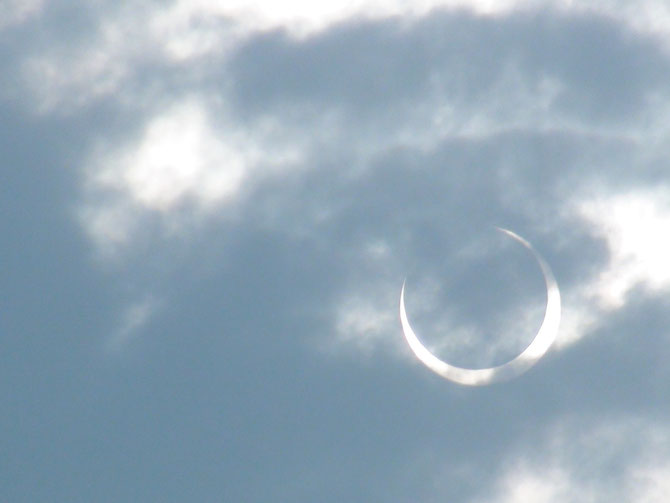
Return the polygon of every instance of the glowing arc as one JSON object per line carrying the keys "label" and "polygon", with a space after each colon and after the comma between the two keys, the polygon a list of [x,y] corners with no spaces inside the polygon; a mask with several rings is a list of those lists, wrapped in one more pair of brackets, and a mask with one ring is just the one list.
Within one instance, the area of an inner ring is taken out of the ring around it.
{"label": "glowing arc", "polygon": [[409,346],[419,360],[430,369],[444,378],[463,385],[476,386],[485,385],[514,378],[531,368],[538,360],[544,356],[553,343],[557,335],[560,322],[561,310],[561,302],[559,289],[551,269],[538,252],[534,249],[530,243],[514,232],[497,226],[497,229],[514,239],[530,250],[540,266],[544,277],[547,291],[547,302],[544,319],[535,337],[526,349],[513,359],[501,365],[489,368],[473,369],[459,367],[446,363],[430,352],[417,337],[408,320],[404,302],[405,286],[404,281],[401,290],[399,311],[403,332]]}

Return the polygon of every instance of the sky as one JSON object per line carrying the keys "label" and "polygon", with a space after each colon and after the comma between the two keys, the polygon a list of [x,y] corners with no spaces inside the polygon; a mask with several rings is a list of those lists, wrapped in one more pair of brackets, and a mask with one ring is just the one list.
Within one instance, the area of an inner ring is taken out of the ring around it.
{"label": "sky", "polygon": [[[274,2],[259,0],[91,1],[3,0],[0,8],[0,500],[16,502],[212,501],[538,503],[667,502],[670,488],[670,54],[670,8],[665,0],[471,0]],[[397,309],[404,280],[407,312],[419,337],[436,355],[454,365],[477,368],[505,363],[524,350],[540,327],[547,299],[541,271],[529,250],[495,230],[499,225],[528,240],[551,267],[562,295],[562,318],[556,342],[531,370],[507,382],[471,388],[441,379],[418,361],[404,340]]]}

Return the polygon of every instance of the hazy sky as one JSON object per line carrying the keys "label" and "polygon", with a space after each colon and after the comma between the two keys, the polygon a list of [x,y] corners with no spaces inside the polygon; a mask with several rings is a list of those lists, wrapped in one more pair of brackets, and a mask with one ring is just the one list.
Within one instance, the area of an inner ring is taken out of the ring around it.
{"label": "hazy sky", "polygon": [[[666,503],[670,494],[670,8],[666,0],[426,1],[285,2],[192,0],[107,2],[5,0],[0,5],[0,500],[11,502],[343,502],[416,503],[619,502]],[[399,289],[407,278],[407,309],[418,336],[441,357],[456,365],[478,367],[504,363],[524,349],[539,328],[547,298],[541,272],[528,250],[494,230],[507,227],[530,241],[552,267],[562,293],[563,317],[556,345],[532,370],[509,382],[471,389],[443,380],[418,362],[404,341],[398,317]]]}

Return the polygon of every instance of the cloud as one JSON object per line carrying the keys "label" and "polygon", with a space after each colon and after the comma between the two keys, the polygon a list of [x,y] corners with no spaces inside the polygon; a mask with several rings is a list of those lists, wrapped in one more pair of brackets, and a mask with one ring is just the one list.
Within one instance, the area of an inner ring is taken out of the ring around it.
{"label": "cloud", "polygon": [[[31,41],[18,66],[23,78],[22,84],[33,93],[32,105],[43,113],[68,113],[122,92],[122,100],[136,105],[146,99],[145,91],[135,84],[146,77],[147,70],[183,74],[183,70],[202,75],[211,70],[211,61],[223,66],[249,43],[273,33],[281,33],[289,40],[310,45],[325,34],[338,33],[343,27],[390,23],[407,35],[418,24],[443,12],[458,12],[478,21],[470,29],[476,31],[490,23],[502,24],[515,17],[534,16],[540,5],[523,1],[495,2],[484,0],[406,2],[402,1],[350,2],[343,6],[341,2],[327,2],[312,6],[301,2],[290,2],[278,8],[272,3],[243,0],[222,4],[206,0],[194,2],[179,1],[166,5],[136,3],[102,9],[82,6],[85,19],[65,36],[54,25],[44,37]],[[527,91],[541,94],[533,105],[542,109],[558,92],[567,90],[560,76],[540,75],[537,82],[527,81],[511,63],[502,66],[507,75],[498,79],[496,96],[504,91],[511,100],[488,104],[489,115],[472,116],[472,127],[478,128],[489,122],[493,105],[507,112],[516,110],[526,114],[534,110],[527,101]],[[543,2],[555,16],[594,18],[602,14],[616,16],[622,27],[633,22],[643,36],[659,31],[662,3],[650,0],[631,9],[614,2],[591,3],[555,1]],[[486,29],[471,41],[479,39],[490,48],[503,49],[511,43],[515,50],[524,49],[509,39],[496,46],[487,44],[487,39],[497,39],[496,33]],[[452,107],[445,103],[433,109],[441,127],[454,127],[449,118]],[[572,43],[582,48],[582,60],[593,58],[588,46],[575,39]],[[617,83],[622,87],[636,83],[638,70]],[[443,33],[442,37],[432,39],[438,45],[459,40]],[[577,76],[586,77],[590,66],[577,67]],[[38,7],[22,7],[18,12],[38,12]],[[443,50],[431,55],[440,59],[440,52],[449,55],[453,51]],[[608,47],[607,43],[593,47],[594,52]],[[609,35],[602,33],[597,37],[606,41]],[[535,48],[530,46],[523,51],[532,54]],[[435,85],[440,85],[440,75],[437,71]],[[51,8],[57,11],[65,8],[58,4]],[[464,82],[476,90],[476,82]],[[607,61],[614,69],[618,60]],[[160,89],[161,84],[153,84],[153,90]],[[553,50],[550,44],[542,49]],[[549,23],[549,34],[554,30]]]}
{"label": "cloud", "polygon": [[[571,486],[569,478],[561,469],[538,469],[525,466],[516,466],[501,484],[500,492],[492,501],[503,503],[509,503],[521,501],[531,501],[541,503],[549,503],[557,501],[571,501],[570,497],[575,491],[575,487]],[[580,501],[589,501],[593,495],[584,494],[580,488]]]}
{"label": "cloud", "polygon": [[[121,105],[138,109],[148,100],[160,100],[165,89],[175,84],[175,76],[184,75],[183,62],[190,62],[189,73],[202,64],[201,57],[206,56],[216,59],[240,38],[227,18],[218,16],[210,17],[198,12],[186,12],[176,4],[161,6],[154,3],[132,2],[123,5],[105,6],[79,5],[76,16],[64,5],[56,3],[51,7],[54,12],[43,20],[45,35],[28,39],[16,65],[23,87],[31,93],[25,105],[40,115],[70,115],[106,100],[112,100]],[[65,33],[61,25],[51,26],[51,19],[58,16],[60,10],[74,19]],[[163,73],[164,82],[146,82],[150,74],[157,71]]]}
{"label": "cloud", "polygon": [[235,145],[235,139],[232,135],[222,138],[215,137],[207,126],[203,106],[197,103],[185,102],[175,106],[149,121],[138,144],[125,151],[111,153],[105,167],[95,172],[95,180],[98,185],[126,192],[139,206],[158,211],[168,211],[188,199],[192,199],[204,205],[213,201],[230,199],[237,193],[250,163],[257,154],[249,147]]}
{"label": "cloud", "polygon": [[136,302],[127,307],[123,313],[118,327],[107,341],[107,348],[111,351],[120,351],[130,340],[134,336],[154,317],[162,304],[157,299],[151,296],[148,296]]}
{"label": "cloud", "polygon": [[629,303],[635,304],[643,298],[660,298],[670,289],[670,272],[666,258],[670,252],[670,240],[666,239],[665,230],[670,224],[670,198],[666,185],[657,185],[653,187],[644,186],[631,189],[599,187],[595,189],[586,189],[571,202],[574,217],[592,238],[604,244],[606,258],[581,283],[568,291],[564,305],[561,333],[556,345],[560,349],[566,348],[588,335],[596,334],[614,310],[625,309]]}
{"label": "cloud", "polygon": [[[182,64],[202,66],[202,58],[223,60],[251,38],[264,32],[280,29],[297,37],[305,37],[327,29],[333,25],[362,15],[372,20],[405,15],[417,17],[438,6],[460,3],[428,0],[423,2],[384,1],[380,2],[357,1],[344,6],[339,2],[322,2],[314,5],[299,1],[284,3],[280,8],[274,2],[242,0],[228,2],[224,5],[210,0],[172,2],[167,5],[136,2],[119,6],[102,8],[98,5],[79,5],[84,17],[84,27],[75,25],[67,36],[60,36],[60,26],[50,27],[53,33],[30,43],[18,66],[23,85],[32,91],[32,105],[38,113],[70,113],[122,91],[124,102],[142,102],[141,90],[133,89],[135,81],[142,78],[142,69],[149,67],[164,69],[181,69]],[[32,0],[28,2],[10,2],[4,7],[3,26],[26,22],[41,13],[43,1]],[[475,2],[473,7],[491,11],[492,2]],[[68,10],[67,6],[55,3],[47,14]]]}
{"label": "cloud", "polygon": [[[481,236],[493,225],[509,226],[529,238],[555,267],[564,298],[563,322],[556,348],[567,349],[602,326],[617,286],[622,293],[651,280],[639,270],[626,269],[622,258],[608,263],[604,253],[615,253],[615,245],[597,229],[606,225],[599,217],[617,219],[605,184],[591,198],[576,199],[603,178],[604,169],[624,174],[632,163],[645,173],[662,154],[668,126],[663,121],[669,63],[653,38],[633,36],[627,27],[592,13],[525,10],[492,17],[461,11],[438,11],[410,20],[380,19],[338,24],[297,37],[288,31],[249,32],[214,58],[218,65],[205,68],[200,59],[211,41],[155,53],[167,81],[186,66],[193,70],[193,82],[177,89],[164,90],[144,107],[137,134],[112,138],[90,151],[81,221],[103,256],[117,257],[151,239],[158,244],[229,220],[235,232],[248,225],[321,250],[348,249],[337,257],[348,273],[336,283],[327,317],[333,341],[325,347],[346,346],[372,354],[381,349],[404,355],[397,324],[397,284],[410,273],[419,283],[433,277],[433,289],[414,293],[418,306],[433,307],[433,319],[422,323],[417,310],[418,332],[449,361],[471,367],[503,362],[521,352],[541,321],[543,292],[529,279],[512,288],[528,291],[516,303],[474,290],[490,286],[494,252],[482,255],[489,275],[475,272],[473,256],[459,263],[459,255],[483,245]],[[156,25],[166,39],[181,40],[175,32],[199,27],[184,20],[195,19],[212,6],[175,5]],[[471,275],[467,279],[448,276],[449,265],[461,263]],[[461,291],[442,284],[449,281],[461,282]],[[573,259],[561,270],[562,255]],[[472,356],[482,346],[488,352]]]}
{"label": "cloud", "polygon": [[8,27],[28,21],[32,17],[39,15],[44,3],[43,0],[5,0],[0,6],[0,31]]}
{"label": "cloud", "polygon": [[[288,242],[299,240],[319,250],[338,242],[351,250],[339,258],[349,270],[332,293],[332,332],[339,341],[388,341],[395,316],[394,285],[413,268],[430,277],[454,280],[442,275],[463,249],[476,247],[489,225],[506,225],[529,237],[552,263],[567,255],[573,259],[558,276],[565,300],[563,332],[556,346],[566,348],[598,328],[605,289],[619,277],[621,293],[636,283],[653,285],[643,273],[597,254],[605,238],[585,199],[575,203],[574,193],[597,184],[607,170],[625,175],[633,164],[639,173],[651,173],[666,151],[669,61],[661,43],[643,21],[659,4],[649,1],[637,16],[614,17],[616,3],[554,2],[541,9],[522,2],[427,2],[416,7],[400,2],[309,5],[294,3],[278,11],[260,2],[214,3],[202,1],[110,9],[93,14],[90,27],[44,51],[32,49],[21,61],[25,80],[38,98],[38,111],[54,114],[114,109],[117,121],[131,124],[127,132],[91,136],[82,170],[82,194],[77,214],[102,257],[119,257],[150,242],[159,247],[175,237],[190,239],[225,220],[235,234],[245,227],[279,234]],[[510,353],[542,308],[537,295],[524,297],[525,307],[474,299],[510,315],[492,316]],[[481,331],[468,326],[468,308],[459,307],[422,333],[459,333],[470,348],[481,345]],[[432,299],[417,293],[422,305],[454,305],[458,299],[441,292]],[[366,246],[383,246],[372,269]],[[439,225],[453,230],[460,240],[436,229]],[[481,276],[470,278],[472,284],[487,285]],[[579,256],[585,245],[592,254]]]}
{"label": "cloud", "polygon": [[[415,435],[417,448],[408,458],[403,473],[415,470],[422,475],[417,477],[425,494],[420,501],[443,501],[451,497],[469,503],[510,503],[518,501],[565,501],[569,503],[600,503],[618,499],[622,501],[645,501],[645,497],[660,493],[664,485],[661,481],[670,460],[670,432],[663,418],[643,411],[571,408],[572,402],[561,402],[551,411],[545,409],[543,401],[526,385],[515,391],[506,386],[490,393],[481,388],[483,397],[473,398],[471,390],[459,395],[439,393],[446,403],[434,401],[427,407],[439,426],[434,431],[432,421],[423,419],[421,424],[427,428],[426,436]],[[539,387],[536,391],[547,393],[548,383]],[[559,379],[552,382],[561,387],[563,382]]]}
{"label": "cloud", "polygon": [[598,503],[618,499],[624,501],[659,501],[666,485],[663,477],[668,475],[667,467],[670,460],[670,433],[664,425],[639,417],[625,417],[593,423],[586,418],[573,416],[556,421],[541,433],[542,439],[534,445],[525,442],[515,450],[511,449],[499,462],[500,471],[497,479],[490,488],[482,490],[483,494],[467,501],[478,502],[512,503],[518,501],[585,503]]}
{"label": "cloud", "polygon": [[207,217],[227,206],[233,204],[247,185],[265,176],[276,175],[295,163],[299,154],[282,145],[275,146],[270,139],[258,133],[251,135],[242,129],[228,123],[220,116],[215,119],[204,103],[191,99],[186,99],[158,112],[156,116],[148,118],[138,138],[129,139],[125,144],[98,145],[90,156],[86,170],[87,203],[79,212],[82,222],[104,255],[113,256],[116,249],[128,246],[139,227],[153,215],[159,216],[168,235],[179,235],[184,226],[190,226],[202,216]]}
{"label": "cloud", "polygon": [[312,4],[297,0],[288,1],[279,6],[273,2],[262,0],[232,0],[224,5],[208,0],[200,0],[195,2],[181,1],[177,2],[167,10],[173,18],[182,20],[194,17],[203,18],[221,16],[233,19],[248,31],[264,31],[279,28],[290,30],[295,36],[302,37],[324,30],[349,19],[382,19],[392,17],[414,18],[423,16],[438,9],[466,9],[479,15],[500,17],[516,11],[542,8],[608,15],[645,33],[666,33],[670,28],[670,11],[663,0],[647,0],[633,3],[615,0],[583,1],[577,0],[549,0],[538,3],[524,0],[423,0],[410,2],[401,0],[358,0],[345,3],[328,1]]}
{"label": "cloud", "polygon": [[631,493],[635,495],[636,501],[648,503],[662,503],[666,499],[670,489],[670,462],[667,460],[654,460],[654,462],[640,467],[633,472],[629,485]]}
{"label": "cloud", "polygon": [[[13,438],[35,440],[42,463],[25,472],[36,451],[15,443],[22,461],[10,465],[17,495],[29,488],[68,501],[79,488],[58,470],[86,475],[88,499],[124,498],[137,490],[151,500],[226,493],[246,500],[419,501],[663,501],[669,475],[668,378],[667,228],[670,223],[667,162],[670,60],[661,2],[369,2],[272,5],[234,1],[214,2],[47,4],[2,29],[2,76],[14,86],[6,103],[6,180],[9,269],[9,360],[1,367],[20,415],[3,417]],[[550,264],[561,288],[564,311],[557,348],[521,379],[474,390],[451,386],[420,365],[404,342],[398,318],[399,289],[406,278],[408,311],[420,337],[447,361],[465,366],[489,366],[517,356],[537,330],[544,314],[545,286],[531,255],[493,230],[499,224],[526,237]],[[105,365],[87,365],[101,325],[103,334]],[[112,352],[134,349],[140,358],[120,367]],[[128,468],[112,483],[103,475],[120,466]]]}
{"label": "cloud", "polygon": [[644,286],[652,293],[659,293],[670,288],[670,269],[667,258],[670,254],[670,240],[665,231],[670,225],[670,187],[658,187],[651,189],[637,189],[627,192],[600,196],[592,200],[586,200],[579,203],[577,210],[591,227],[591,231],[598,237],[606,241],[609,253],[609,262],[591,287],[592,293],[604,308],[615,309],[625,304],[627,294],[638,285]]}
{"label": "cloud", "polygon": [[[397,320],[392,309],[389,309],[389,302],[385,302],[378,306],[367,297],[355,297],[347,296],[338,307],[338,312],[336,316],[336,330],[338,347],[341,343],[347,345],[351,343],[357,352],[363,352],[369,355],[373,354],[380,344],[380,340],[387,339],[392,345],[396,338],[389,337],[396,332]],[[396,300],[394,295],[392,300]]]}

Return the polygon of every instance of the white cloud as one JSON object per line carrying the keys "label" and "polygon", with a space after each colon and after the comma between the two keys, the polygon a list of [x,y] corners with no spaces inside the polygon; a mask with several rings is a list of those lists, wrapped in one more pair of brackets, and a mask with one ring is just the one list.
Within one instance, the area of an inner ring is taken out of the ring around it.
{"label": "white cloud", "polygon": [[141,210],[122,198],[114,197],[103,201],[97,200],[79,208],[78,217],[92,241],[98,246],[101,257],[109,259],[116,256],[128,246],[131,239],[136,233],[138,224],[138,218],[137,213]]}
{"label": "white cloud", "polygon": [[637,32],[644,34],[657,36],[658,41],[669,51],[668,37],[670,30],[670,5],[664,0],[640,0],[636,1],[616,0],[564,0],[560,3],[574,12],[591,12],[610,17]]}
{"label": "white cloud", "polygon": [[659,292],[670,288],[670,235],[667,231],[670,227],[670,190],[662,188],[649,190],[638,190],[588,199],[577,204],[577,211],[589,225],[593,235],[606,241],[609,253],[609,262],[593,284],[589,286],[589,293],[597,299],[601,307],[608,309],[617,309],[625,304],[627,294],[637,286],[643,286],[651,292]]}
{"label": "white cloud", "polygon": [[495,14],[507,11],[519,4],[531,4],[527,1],[511,0],[353,0],[346,2],[332,0],[317,2],[312,2],[305,0],[290,0],[279,3],[271,0],[230,0],[223,3],[212,0],[180,0],[163,15],[170,19],[208,18],[219,16],[230,19],[247,31],[255,32],[278,28],[287,29],[297,36],[304,36],[325,29],[334,24],[350,18],[376,19],[397,16],[420,16],[437,7],[453,7],[470,8],[479,13],[486,14]]}
{"label": "white cloud", "polygon": [[[126,86],[139,68],[148,63],[169,66],[193,59],[214,58],[222,64],[234,48],[254,34],[273,29],[282,29],[297,37],[313,35],[345,20],[378,19],[394,18],[411,22],[437,8],[464,8],[481,15],[496,16],[520,9],[538,8],[538,3],[527,0],[369,0],[310,2],[295,0],[280,3],[269,0],[234,0],[223,2],[212,0],[179,0],[168,5],[151,5],[135,2],[101,12],[97,30],[92,40],[65,44],[55,39],[40,52],[28,56],[22,64],[24,86],[34,92],[37,111],[63,113],[125,89],[119,100],[141,102],[143,97],[137,96]],[[629,4],[610,1],[597,2],[560,0],[545,0],[542,4],[574,11],[591,11],[612,16],[622,23],[640,31],[665,34],[670,33],[670,9],[658,0]],[[528,107],[528,90],[511,74],[503,78],[491,99],[504,90],[508,95],[495,106],[506,108],[501,113],[525,110],[518,119],[527,122],[553,99],[560,83],[547,81],[529,94],[537,95]],[[443,129],[464,128],[467,135],[492,127],[489,114],[473,115],[464,127],[459,121],[455,126],[449,118],[449,104],[431,104],[437,126]],[[23,21],[40,10],[42,3],[37,0],[26,2],[8,2],[6,10],[5,23]]]}
{"label": "white cloud", "polygon": [[587,191],[582,188],[578,197],[566,204],[566,218],[575,218],[586,227],[592,238],[605,242],[608,257],[592,274],[570,289],[563,289],[563,311],[559,336],[555,344],[556,349],[566,349],[590,334],[594,333],[612,311],[624,308],[630,300],[630,295],[637,287],[651,295],[662,294],[670,290],[670,266],[667,259],[670,255],[670,236],[667,231],[670,226],[670,190],[662,187],[656,187],[649,189],[634,189],[626,191],[603,193],[601,189]]}
{"label": "white cloud", "polygon": [[655,460],[632,471],[631,478],[629,482],[629,491],[637,496],[635,500],[638,503],[666,503],[670,494],[670,460]]}
{"label": "white cloud", "polygon": [[149,121],[140,140],[124,150],[111,152],[103,168],[95,174],[95,181],[102,186],[126,192],[137,204],[150,210],[169,211],[189,198],[199,204],[206,205],[234,197],[238,191],[244,177],[258,156],[252,145],[244,145],[243,140],[228,132],[229,136],[217,136],[209,125],[202,104],[184,101]]}
{"label": "white cloud", "polygon": [[616,0],[545,0],[541,2],[534,0],[352,0],[345,2],[334,0],[311,2],[304,0],[290,0],[280,3],[269,0],[230,0],[223,3],[212,0],[180,0],[168,11],[182,18],[194,17],[201,18],[221,16],[234,20],[247,30],[258,31],[284,27],[299,37],[325,29],[334,24],[350,18],[378,19],[392,17],[412,18],[424,15],[432,10],[441,8],[468,9],[480,15],[499,16],[514,10],[530,9],[546,6],[577,12],[590,12],[606,14],[642,32],[649,33],[667,34],[670,30],[670,7],[662,0],[646,0],[631,2]]}
{"label": "white cloud", "polygon": [[[573,501],[569,498],[574,490],[571,486],[568,474],[560,468],[533,467],[525,464],[520,464],[512,468],[500,484],[499,493],[493,500],[487,498],[487,502],[504,503],[531,502],[536,503],[548,503]],[[585,503],[589,499],[579,499]]]}
{"label": "white cloud", "polygon": [[305,0],[290,0],[280,3],[270,0],[231,0],[224,2],[213,0],[179,0],[171,5],[162,7],[152,12],[150,16],[150,25],[155,35],[174,57],[182,58],[200,54],[209,50],[219,51],[216,45],[222,41],[214,20],[224,20],[235,25],[236,36],[279,28],[285,29],[297,36],[310,35],[348,19],[417,18],[437,8],[468,9],[480,15],[499,16],[514,10],[537,8],[541,5],[579,12],[589,11],[608,15],[642,32],[649,33],[667,34],[670,29],[670,7],[661,0],[645,0],[638,2],[623,2],[615,0],[545,0],[541,2],[529,0],[363,0],[310,2]]}
{"label": "white cloud", "polygon": [[582,503],[605,503],[611,501],[631,501],[645,503],[655,503],[667,500],[668,479],[670,464],[670,432],[666,426],[639,418],[624,418],[601,421],[597,424],[590,424],[583,418],[567,418],[557,421],[542,432],[542,440],[511,451],[501,461],[502,472],[490,492],[472,502],[514,503],[520,501]]}
{"label": "white cloud", "polygon": [[336,316],[336,330],[338,343],[349,345],[366,354],[370,353],[382,344],[398,347],[398,344],[393,344],[394,335],[398,335],[398,324],[395,310],[389,309],[395,299],[388,295],[381,299],[377,297],[370,297],[359,295],[350,295],[338,305]]}
{"label": "white cloud", "polygon": [[566,349],[573,345],[596,329],[601,319],[601,314],[595,303],[585,295],[583,290],[578,287],[571,291],[563,292],[562,299],[562,313],[559,334],[554,344],[555,349]]}
{"label": "white cloud", "polygon": [[103,255],[112,256],[119,250],[132,244],[141,223],[151,215],[158,217],[168,234],[178,234],[195,219],[214,215],[227,216],[225,208],[235,203],[244,189],[268,176],[278,176],[294,166],[302,156],[300,149],[273,124],[267,122],[251,133],[228,123],[220,116],[214,120],[208,106],[196,99],[187,99],[177,103],[148,120],[141,134],[121,145],[112,144],[96,148],[90,156],[85,170],[86,203],[79,209],[79,215],[88,233],[98,245]]}
{"label": "white cloud", "polygon": [[170,60],[179,61],[198,57],[207,54],[221,54],[231,49],[236,41],[244,37],[245,33],[236,24],[234,19],[230,19],[215,5],[207,6],[208,2],[196,1],[187,2],[177,1],[171,5],[154,11],[148,16],[147,23],[151,35],[156,44]]}
{"label": "white cloud", "polygon": [[367,357],[380,348],[385,348],[398,353],[403,349],[398,323],[397,296],[400,286],[399,279],[393,271],[396,258],[387,242],[372,239],[347,255],[346,259],[362,264],[368,276],[366,282],[361,282],[359,277],[353,278],[345,284],[340,298],[334,302],[333,313],[332,311],[335,338],[328,337],[320,341],[322,349],[333,352],[351,349]]}
{"label": "white cloud", "polygon": [[203,105],[196,101],[184,101],[173,106],[149,120],[139,138],[134,138],[124,145],[112,145],[96,149],[91,156],[86,171],[87,202],[79,211],[81,221],[103,255],[112,256],[131,243],[144,219],[151,214],[164,217],[161,222],[169,233],[179,232],[183,222],[176,217],[183,211],[209,214],[217,207],[234,199],[258,158],[255,146],[248,143],[233,131],[217,131],[209,121]]}

